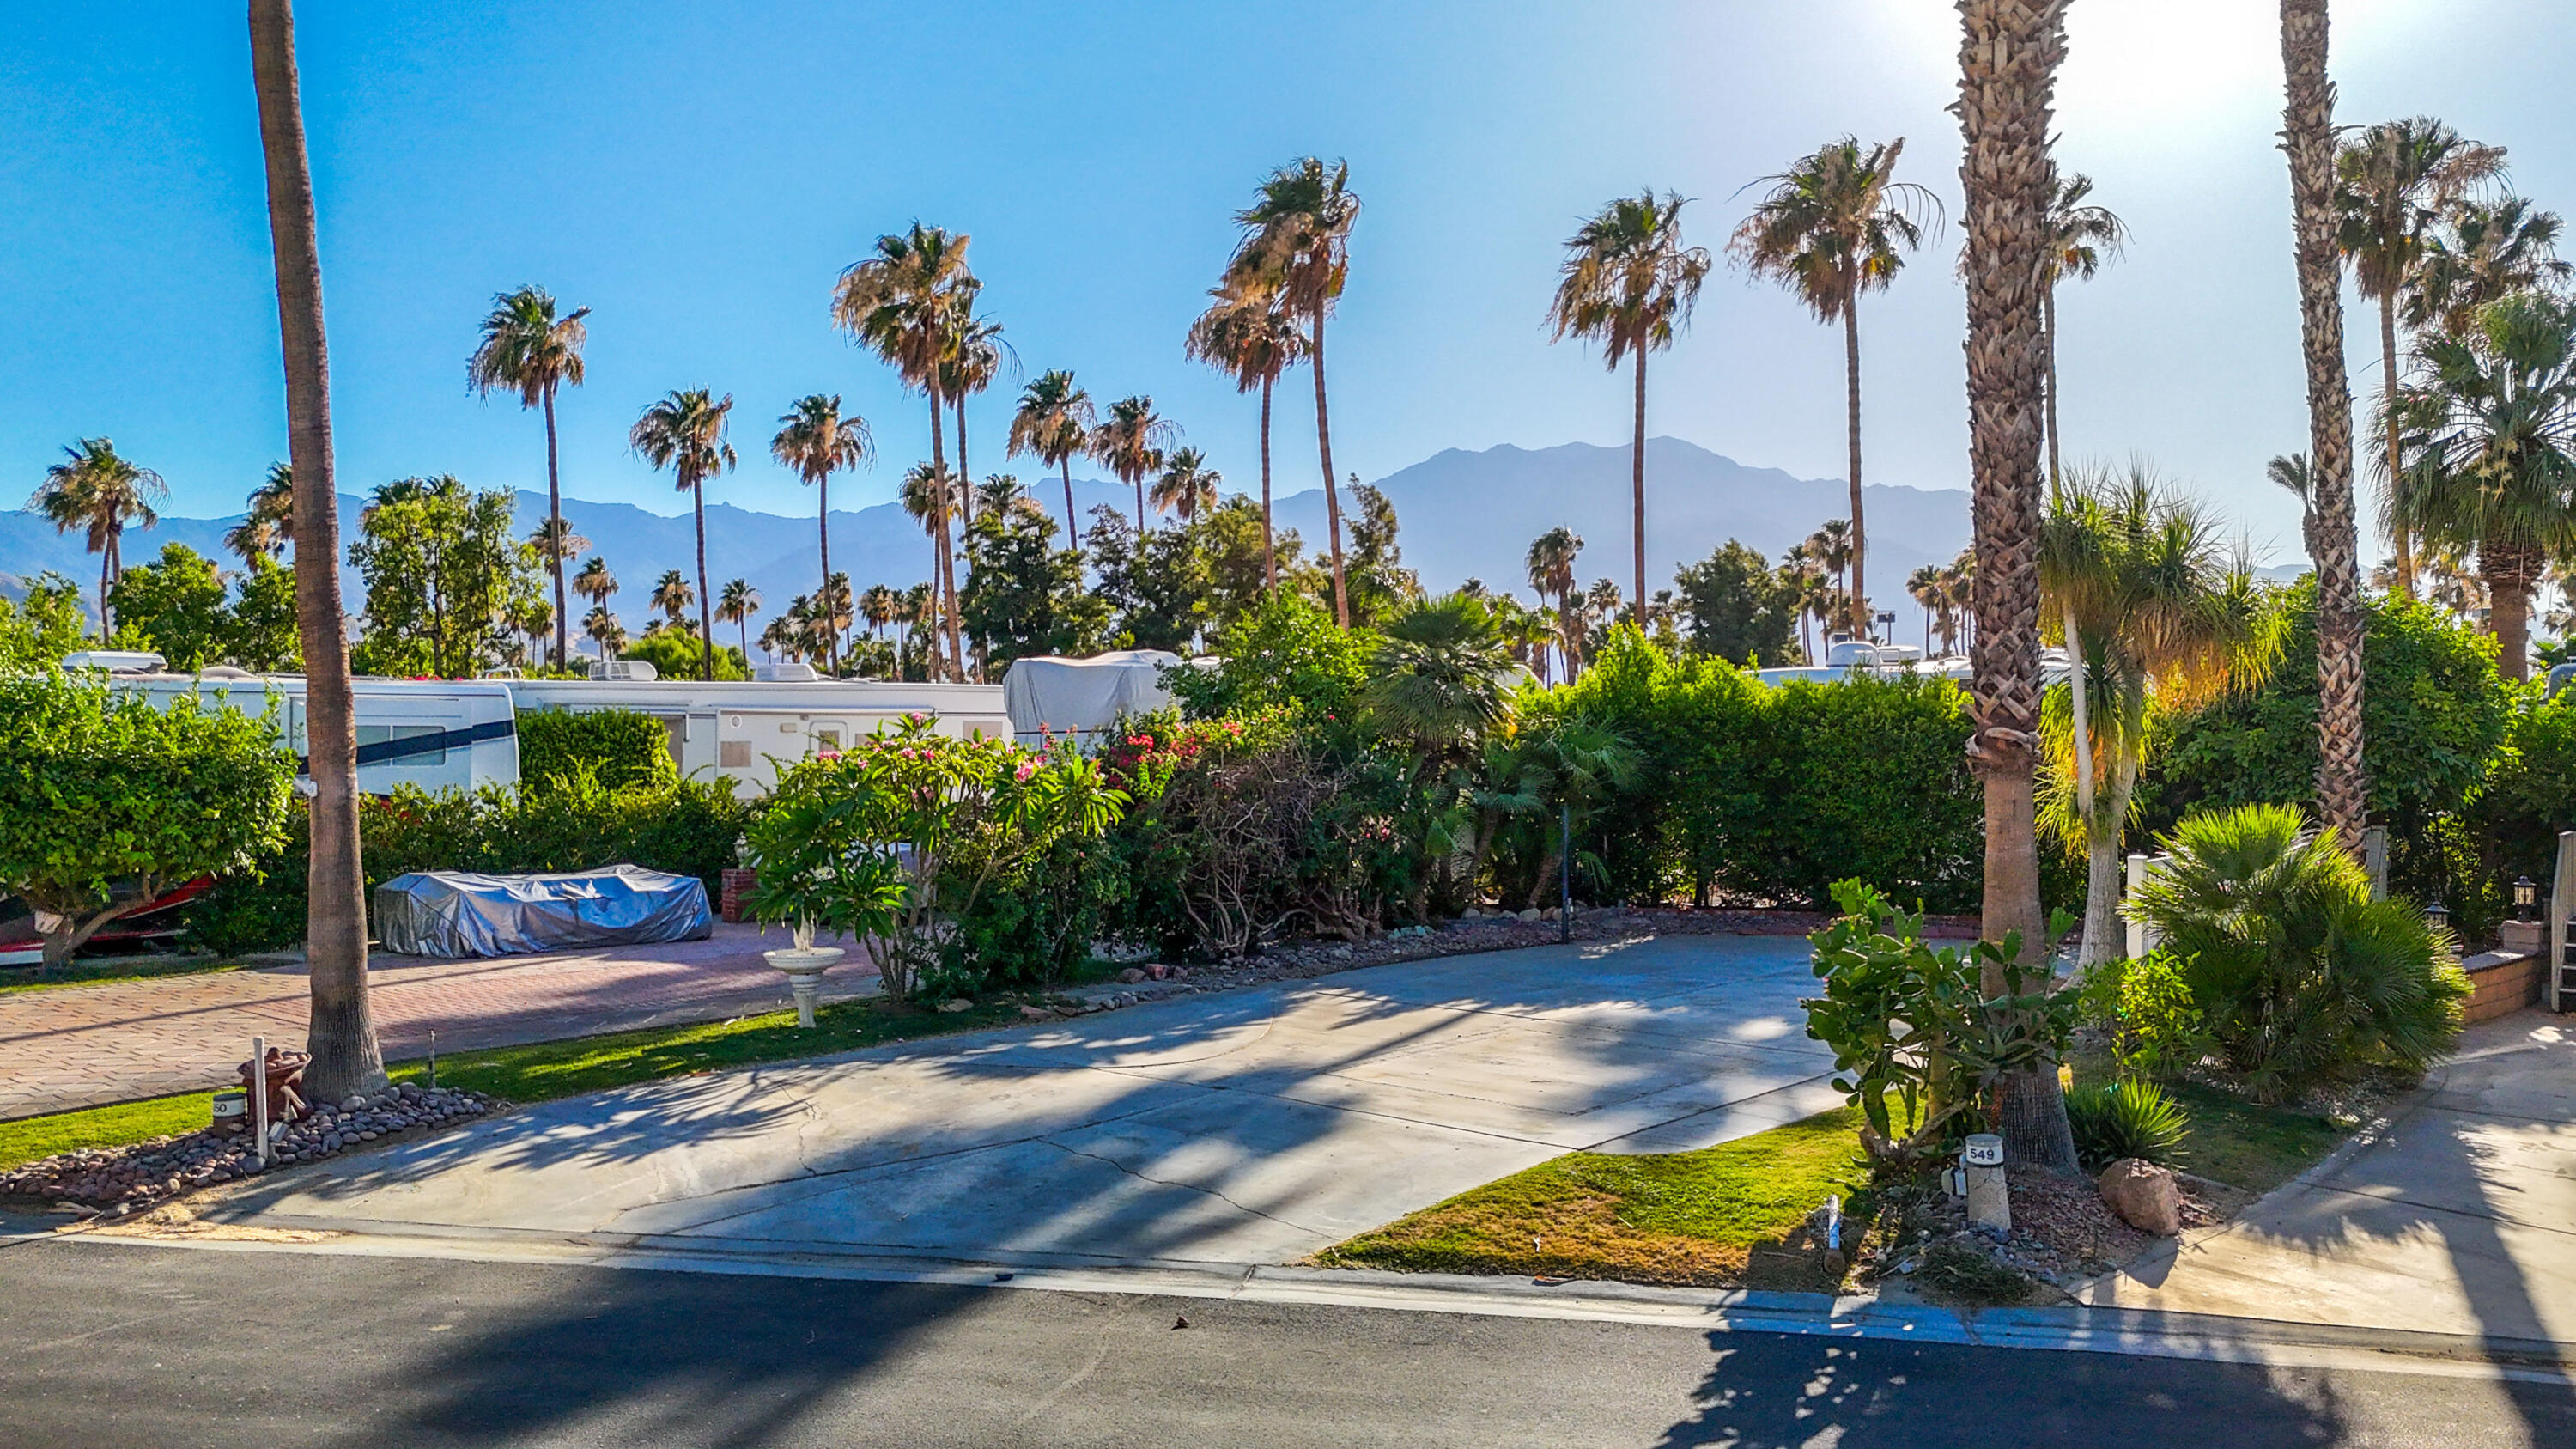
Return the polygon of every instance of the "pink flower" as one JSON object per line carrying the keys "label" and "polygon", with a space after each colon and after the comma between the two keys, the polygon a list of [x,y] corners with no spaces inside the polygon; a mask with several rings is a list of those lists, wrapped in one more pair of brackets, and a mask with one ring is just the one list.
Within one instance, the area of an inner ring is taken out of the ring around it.
{"label": "pink flower", "polygon": [[1032,777],[1037,771],[1037,763],[1033,761],[1022,761],[1015,771],[1015,780],[1024,783]]}
{"label": "pink flower", "polygon": [[842,758],[842,753],[838,751],[827,750],[818,752],[817,759],[828,762],[837,761]]}

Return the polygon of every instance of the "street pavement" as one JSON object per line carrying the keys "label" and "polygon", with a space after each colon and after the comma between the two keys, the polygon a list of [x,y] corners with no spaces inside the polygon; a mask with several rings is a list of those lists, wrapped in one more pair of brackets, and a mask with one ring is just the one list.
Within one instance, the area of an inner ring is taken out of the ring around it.
{"label": "street pavement", "polygon": [[2576,1345],[2576,1020],[2530,1009],[2469,1028],[2457,1053],[2381,1133],[2215,1229],[2186,1236],[2099,1283],[2087,1296],[2094,1304],[2464,1336],[2502,1346],[2525,1339]]}
{"label": "street pavement", "polygon": [[1665,1151],[1706,1146],[1835,1107],[1828,1052],[1804,1036],[1799,997],[1813,987],[1802,940],[1699,936],[1548,947],[1387,966],[1209,996],[1181,997],[1062,1023],[869,1050],[840,1059],[723,1072],[544,1104],[419,1142],[258,1182],[212,1209],[225,1222],[407,1234],[560,1240],[568,1234],[659,1250],[887,1254],[1044,1265],[1243,1265],[1284,1262],[1568,1150]]}
{"label": "street pavement", "polygon": [[1629,1449],[1897,1449],[2426,1446],[2520,1449],[2576,1443],[2567,1381],[2552,1375],[2433,1364],[2265,1364],[1740,1332],[1627,1323],[1088,1293],[174,1248],[45,1238],[0,1248],[0,1442],[21,1449],[273,1446],[788,1449],[792,1446],[1175,1446]]}
{"label": "street pavement", "polygon": [[[775,932],[764,940],[753,925],[717,923],[709,940],[459,961],[381,954],[371,957],[372,1012],[385,1053],[395,1059],[425,1055],[432,1031],[442,1052],[516,1044],[778,1010],[790,1004],[783,978],[761,959],[761,950],[787,944]],[[0,993],[0,1121],[235,1083],[254,1034],[291,1049],[304,1045],[309,1021],[309,979],[300,963],[263,968]],[[873,990],[873,975],[857,952],[825,979],[825,1001]]]}

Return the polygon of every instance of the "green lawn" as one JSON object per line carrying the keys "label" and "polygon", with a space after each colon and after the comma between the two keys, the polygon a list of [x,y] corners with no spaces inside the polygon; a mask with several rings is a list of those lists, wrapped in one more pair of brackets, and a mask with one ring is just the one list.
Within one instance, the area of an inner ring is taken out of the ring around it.
{"label": "green lawn", "polygon": [[1852,1234],[1867,1220],[1866,1204],[1850,1205],[1867,1176],[1856,1108],[1845,1108],[1700,1151],[1655,1155],[1568,1154],[1435,1205],[1314,1255],[1318,1265],[1434,1272],[1598,1279],[1699,1286],[1829,1289],[1835,1280],[1802,1229],[1808,1215],[1831,1195],[1845,1196]]}
{"label": "green lawn", "polygon": [[[2332,1151],[2351,1131],[2317,1114],[2294,1107],[2261,1105],[2213,1087],[2190,1083],[2166,1083],[2163,1090],[2189,1117],[2182,1170],[2259,1195],[2281,1185]],[[2078,1087],[2093,1086],[2112,1079],[2113,1069],[2109,1058],[2080,1053],[2073,1061]]]}
{"label": "green lawn", "polygon": [[[823,1006],[813,1031],[798,1028],[793,1010],[713,1023],[677,1026],[440,1056],[439,1082],[525,1103],[736,1066],[830,1055],[876,1045],[1018,1022],[1019,997],[980,1001],[972,1010],[953,1014],[860,1001]],[[201,1128],[210,1121],[212,1092],[208,1091],[0,1123],[0,1169],[80,1147],[114,1146]],[[391,1074],[397,1081],[424,1077],[426,1062],[393,1064]]]}

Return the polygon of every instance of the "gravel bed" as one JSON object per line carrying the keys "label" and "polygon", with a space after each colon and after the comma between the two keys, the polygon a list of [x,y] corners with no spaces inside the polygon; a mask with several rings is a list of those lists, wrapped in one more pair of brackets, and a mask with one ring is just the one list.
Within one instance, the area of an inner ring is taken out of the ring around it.
{"label": "gravel bed", "polygon": [[[34,1199],[79,1216],[122,1216],[196,1189],[255,1176],[262,1172],[247,1126],[228,1122],[183,1134],[113,1147],[80,1149],[22,1165],[0,1174],[0,1198]],[[311,1110],[304,1118],[288,1124],[274,1146],[268,1168],[325,1159],[379,1140],[427,1130],[484,1115],[497,1104],[482,1093],[405,1083],[381,1093]]]}

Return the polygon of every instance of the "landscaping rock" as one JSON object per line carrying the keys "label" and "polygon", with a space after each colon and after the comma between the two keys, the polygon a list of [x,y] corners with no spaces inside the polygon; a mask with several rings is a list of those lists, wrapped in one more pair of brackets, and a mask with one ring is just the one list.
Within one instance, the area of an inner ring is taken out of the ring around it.
{"label": "landscaping rock", "polygon": [[1055,1012],[1047,1008],[1031,1005],[1024,1005],[1019,1008],[1019,1015],[1025,1020],[1040,1021],[1049,1021],[1057,1019]]}
{"label": "landscaping rock", "polygon": [[972,1009],[973,1002],[966,998],[954,998],[940,1003],[936,1009],[943,1014],[961,1013]]}
{"label": "landscaping rock", "polygon": [[2112,1163],[2096,1180],[2102,1199],[2124,1222],[2139,1230],[2159,1237],[2171,1237],[2182,1229],[2181,1196],[2173,1172],[2132,1157]]}
{"label": "landscaping rock", "polygon": [[1122,970],[1118,975],[1118,980],[1122,983],[1131,985],[1143,982],[1148,979],[1147,972],[1137,967],[1129,967]]}

